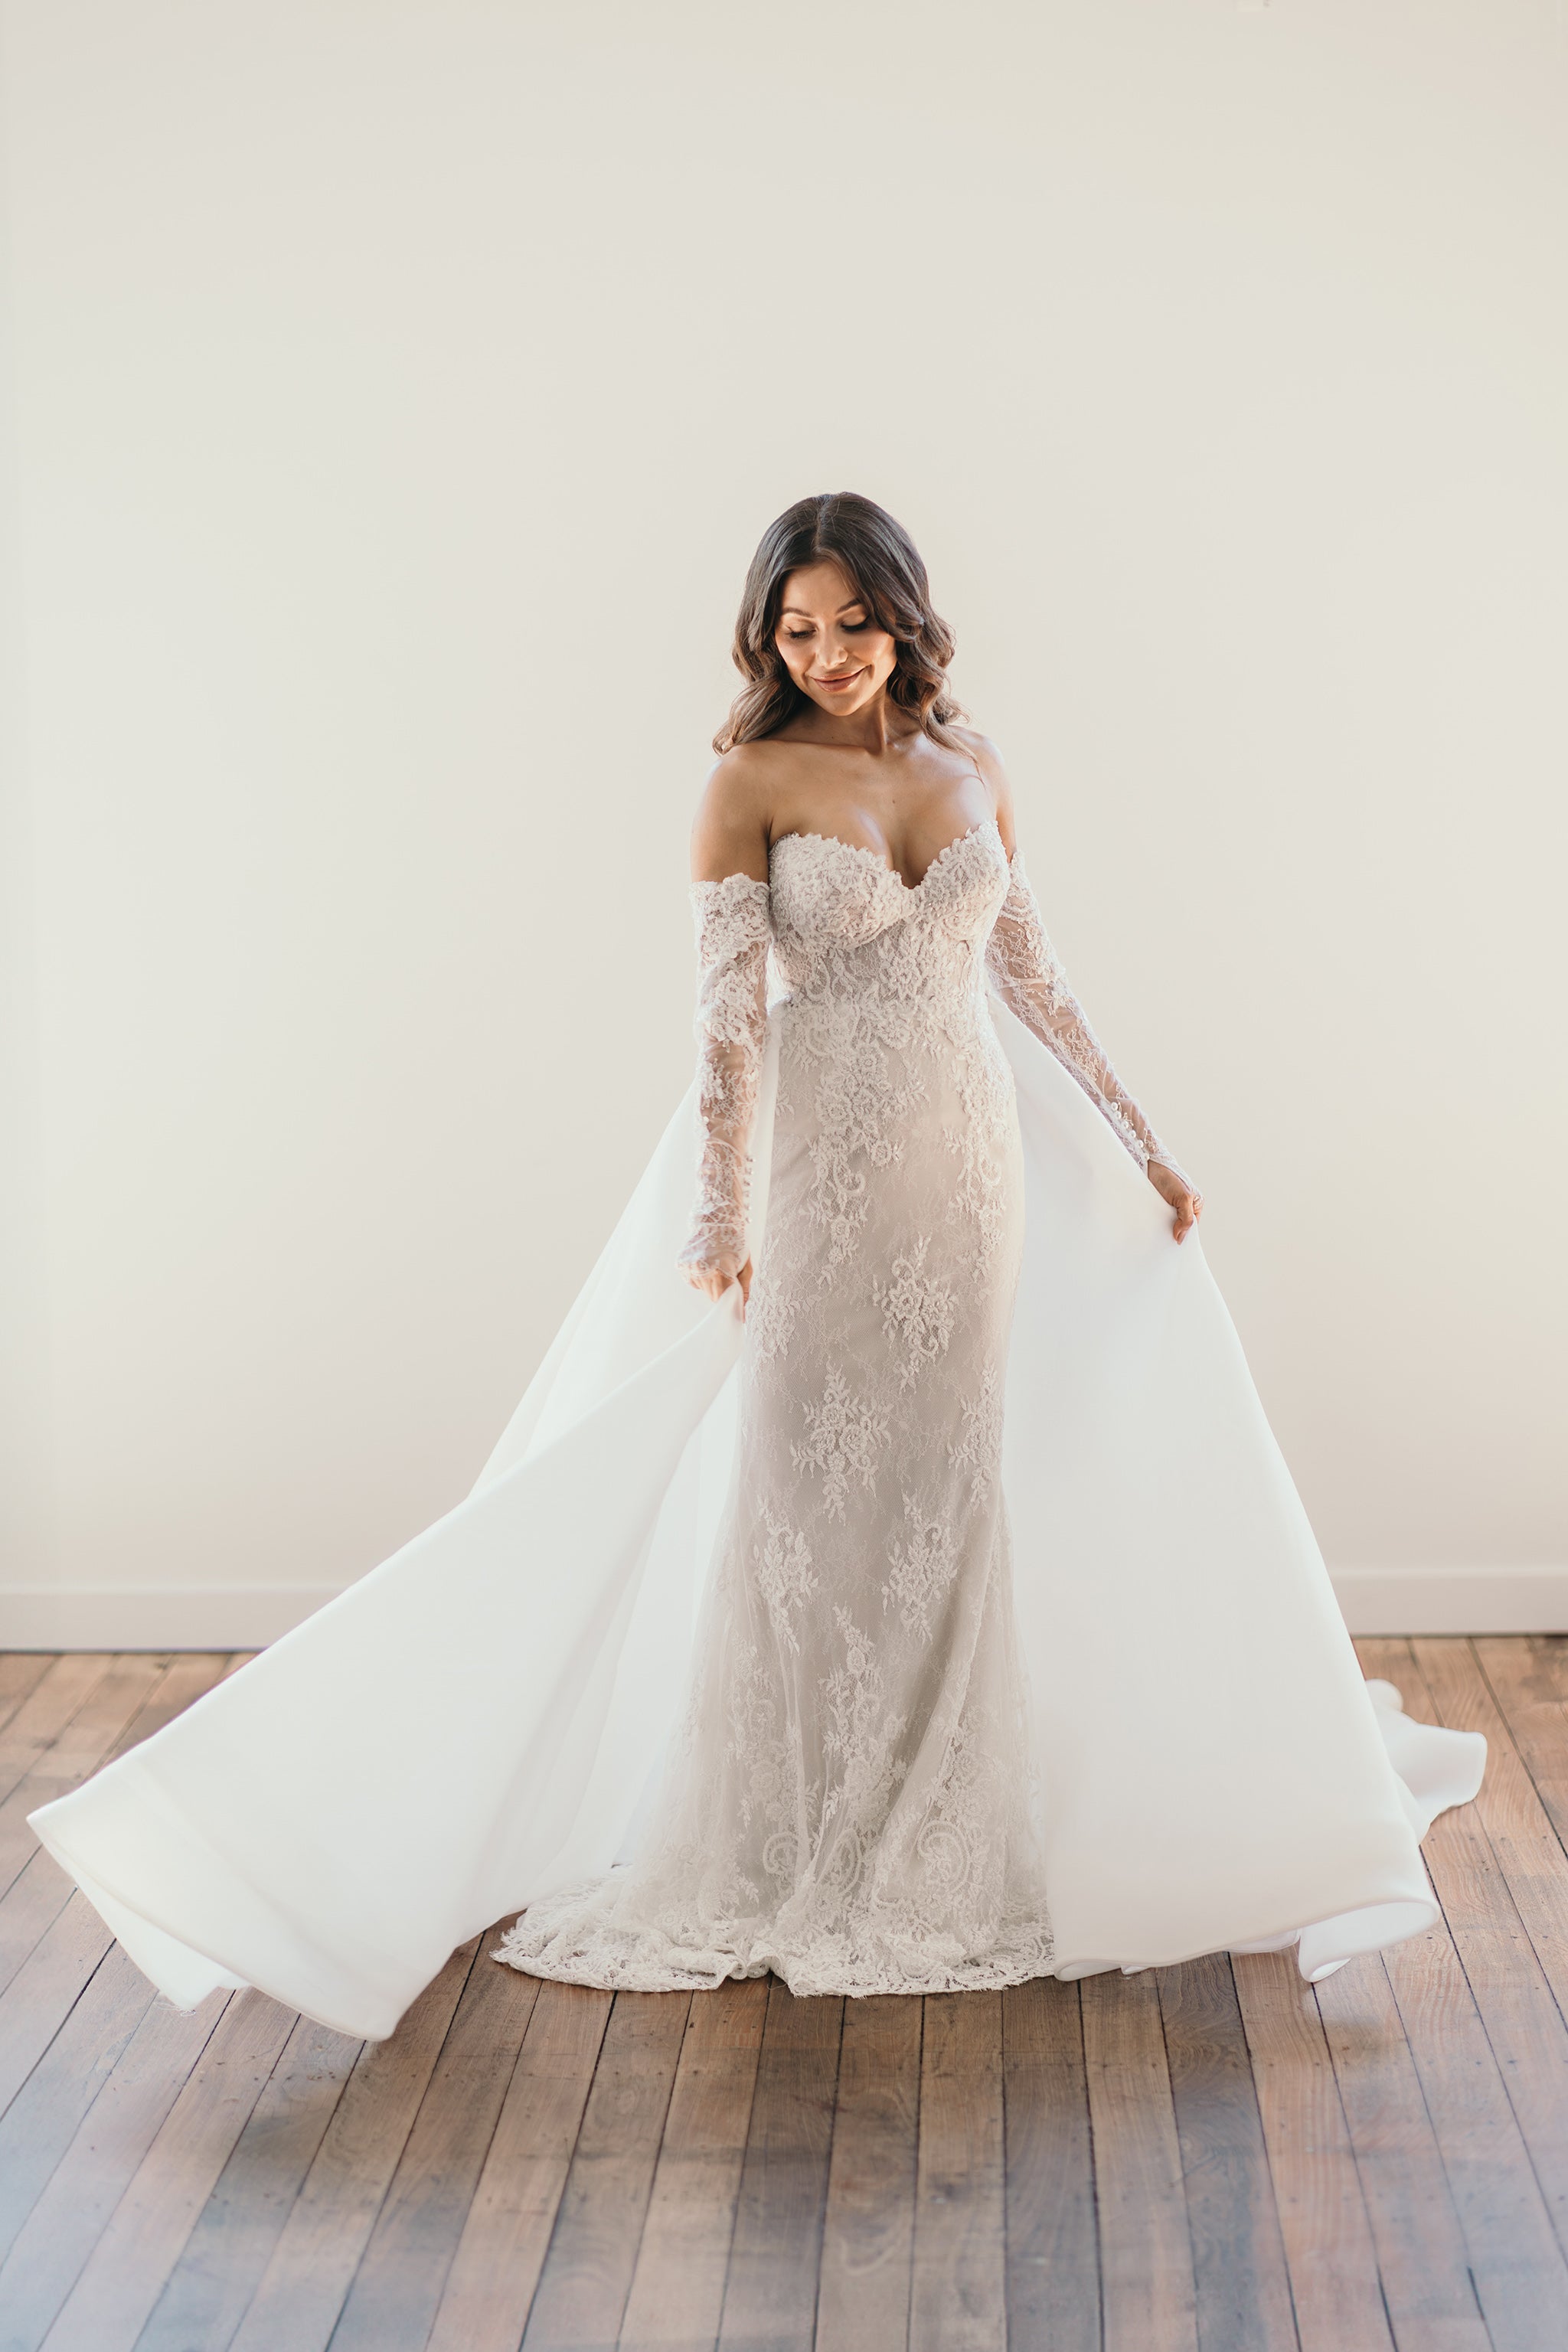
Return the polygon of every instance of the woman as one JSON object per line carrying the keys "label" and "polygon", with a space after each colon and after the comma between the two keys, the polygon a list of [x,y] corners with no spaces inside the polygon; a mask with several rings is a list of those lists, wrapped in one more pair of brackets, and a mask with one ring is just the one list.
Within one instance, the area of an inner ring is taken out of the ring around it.
{"label": "woman", "polygon": [[[1433,1812],[1479,1787],[1484,1742],[1405,1722],[1388,1685],[1364,1685],[1310,1535],[1195,1244],[1200,1199],[1113,1075],[1052,956],[1015,845],[1011,795],[993,746],[959,728],[944,679],[952,645],[908,536],[870,501],[847,495],[802,501],[766,533],[747,582],[735,652],[747,680],[696,825],[700,1079],[469,1501],[155,1738],[33,1820],[141,1963],[179,2000],[245,1980],[348,2031],[382,2034],[458,1940],[524,1904],[498,1956],[535,1973],[640,1989],[698,1987],[773,1968],[800,1993],[947,1990],[1294,1941],[1309,1977],[1435,1917],[1417,1842]],[[696,1150],[699,1210],[679,1255],[695,1294],[682,1309],[673,1267]],[[770,950],[786,993],[766,1010]]]}
{"label": "woman", "polygon": [[[535,1906],[506,1942],[506,1956],[533,1971],[659,1990],[773,1968],[798,1992],[922,1992],[1012,1982],[1050,1968],[1053,1943],[1028,1792],[1028,1753],[1000,1455],[1006,1349],[1023,1238],[1023,1164],[1011,1076],[985,1002],[984,978],[1080,1080],[1187,1234],[1199,1199],[1111,1073],[1055,965],[1015,845],[1011,794],[994,745],[958,727],[944,677],[952,637],[931,607],[923,565],[901,528],[867,499],[842,496],[805,500],[772,525],[751,568],[737,630],[736,660],[752,682],[734,708],[694,831],[704,1136],[697,1224],[681,1259],[708,1297],[738,1281],[749,1307],[737,1505],[722,1553],[679,1769],[650,1851],[598,1893]],[[779,1011],[779,1074],[767,1223],[755,1291],[746,1242],[749,1135],[766,1032],[764,971],[771,940],[790,992]]]}

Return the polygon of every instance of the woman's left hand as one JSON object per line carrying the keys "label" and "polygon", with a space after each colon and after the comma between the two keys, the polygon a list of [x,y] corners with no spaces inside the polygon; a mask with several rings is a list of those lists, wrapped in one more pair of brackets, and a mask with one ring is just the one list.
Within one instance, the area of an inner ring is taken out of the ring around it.
{"label": "woman's left hand", "polygon": [[1203,1205],[1202,1195],[1193,1189],[1182,1176],[1163,1163],[1151,1160],[1147,1168],[1148,1178],[1161,1196],[1175,1211],[1174,1237],[1178,1245],[1201,1217]]}

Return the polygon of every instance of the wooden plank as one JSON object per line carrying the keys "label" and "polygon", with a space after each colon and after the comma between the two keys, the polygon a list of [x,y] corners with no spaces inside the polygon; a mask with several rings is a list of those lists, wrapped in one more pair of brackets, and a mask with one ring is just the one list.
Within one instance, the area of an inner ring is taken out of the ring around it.
{"label": "wooden plank", "polygon": [[[1491,2022],[1506,2052],[1521,1979],[1527,1979],[1559,2032],[1561,2025],[1472,1805],[1439,1816],[1423,1849],[1439,1897],[1454,1906],[1455,1922],[1466,1947],[1463,1959],[1446,1919],[1426,1934],[1388,1948],[1382,1958],[1413,2055],[1465,2238],[1479,2304],[1497,2352],[1554,2352],[1568,2345],[1568,2276],[1510,2094],[1519,2094],[1528,2114],[1528,2085],[1505,2081],[1488,2033]],[[1359,1645],[1367,1670],[1399,1684],[1411,1714],[1430,1717],[1439,1711],[1411,1643],[1376,1640]],[[1545,2017],[1516,2020],[1526,2048]]]}
{"label": "wooden plank", "polygon": [[[1447,1867],[1452,1862],[1465,1870],[1469,1898],[1495,1888],[1496,1899],[1466,1915],[1468,1926],[1485,1923],[1511,1938],[1521,1927],[1551,2000],[1542,2003],[1542,2019],[1549,2020],[1553,2003],[1560,2016],[1568,2016],[1568,1860],[1470,1643],[1421,1639],[1412,1644],[1433,1713],[1446,1726],[1481,1733],[1488,1741],[1487,1769],[1476,1801],[1439,1817],[1428,1839],[1429,1853]],[[1458,1924],[1459,1891],[1452,1903],[1444,1895],[1445,1911],[1469,1968]],[[1540,2054],[1555,2066],[1562,2053],[1554,2027],[1549,2027],[1550,2042]],[[1479,1871],[1487,1886],[1472,1889],[1468,1879]],[[1504,2060],[1505,2080],[1512,2080],[1508,2060]],[[1568,1748],[1567,1721],[1561,1737]]]}
{"label": "wooden plank", "polygon": [[909,2336],[918,2173],[923,2001],[918,1997],[891,1995],[854,1999],[845,2007],[824,2231],[815,2352],[904,2352]]}
{"label": "wooden plank", "polygon": [[[1342,2107],[1341,2129],[1363,2199],[1398,2352],[1511,2352],[1563,2342],[1555,2324],[1568,2303],[1562,2274],[1568,2264],[1542,2221],[1565,2205],[1563,2051],[1568,2042],[1560,2011],[1568,1992],[1568,1861],[1526,1761],[1568,1801],[1568,1662],[1536,1642],[1362,1645],[1364,1661],[1403,1686],[1412,1713],[1485,1730],[1492,1747],[1488,1779],[1476,1807],[1439,1822],[1427,1850],[1435,1878],[1450,1915],[1451,1937],[1418,1960],[1408,1945],[1342,1970],[1310,1995],[1298,1983],[1290,1957],[1237,1959],[1237,1979],[1277,1968],[1283,1975],[1282,1995],[1317,2007]],[[723,2321],[727,2343],[810,2343],[810,2315],[802,2333],[798,2308],[758,2308],[756,2191],[767,2179],[761,2107],[746,2127],[764,2004],[775,2029],[770,2095],[780,2110],[780,2082],[789,2074],[779,2055],[773,1988],[765,1982],[732,1986],[692,2002],[621,2337],[645,2352],[711,2343],[719,2326],[719,2286],[742,2168],[742,2139],[749,2142],[748,2185],[753,2202],[736,2234],[739,2261]],[[1080,2352],[1077,2327],[1096,2342],[1093,2211],[1088,2192],[1088,2092],[1079,2021],[1084,2001],[1142,1984],[1137,1979],[1092,1979],[1081,1990],[1046,1980],[1004,1997],[1001,2064],[1007,2142],[1008,2274],[1014,2346],[1047,2344],[1051,2352]],[[0,2255],[13,2251],[24,2213],[76,2147],[85,2117],[147,2016],[153,1996],[117,1950],[98,1965],[109,1939],[79,1898],[53,1924],[54,1942],[37,1968],[26,1962],[0,2002],[0,2093],[8,2076],[15,2098],[0,2124]],[[1274,2352],[1279,2315],[1258,2288],[1258,2201],[1247,2168],[1245,2103],[1236,2072],[1235,2019],[1226,2044],[1222,1985],[1194,1983],[1194,1975],[1225,1969],[1224,1961],[1205,1961],[1153,1979],[1162,2014],[1176,2142],[1186,2174],[1185,2213],[1191,2228],[1196,2340],[1209,2352],[1236,2342]],[[542,2145],[541,2091],[552,2087],[542,2063],[525,2078],[527,2055],[545,2052],[539,2011],[547,2001],[595,2003],[601,2022],[609,2000],[572,1988],[543,1987],[467,2221],[440,2305],[432,2352],[481,2352],[517,2346],[561,2196],[587,2081],[579,2050],[575,2113],[565,2086],[552,2149]],[[819,2347],[849,2341],[869,2352],[896,2335],[896,2302],[875,2292],[898,2265],[894,2253],[874,2256],[875,2242],[908,2247],[908,2191],[899,2168],[914,2140],[914,2097],[907,2086],[910,2035],[857,2078],[857,2036],[872,2041],[877,2009],[908,2018],[915,2003],[852,2002],[845,2012],[822,2240],[822,2287],[815,2330]],[[289,2161],[275,2168],[257,2157],[247,2181],[240,2161],[277,2075],[239,2138],[141,2342],[140,2352],[204,2352],[225,2343],[255,2282],[281,2249],[288,2207],[314,2158],[319,2158],[353,2044],[340,2045],[336,2077],[316,2084],[302,2118],[284,2103],[277,2114],[305,2131]],[[1336,2176],[1336,2150],[1310,2051],[1304,2067],[1259,2076],[1286,2206],[1290,2184],[1314,2166],[1331,2188]],[[105,2324],[87,2327],[85,2293],[93,2279],[111,2282],[110,2231],[148,2274],[169,2252],[147,2246],[122,2219],[138,2187],[145,2194],[172,2111],[68,2294],[58,2326],[69,2322],[96,2352],[131,2339],[116,2297],[104,2291]],[[1369,2322],[1379,2302],[1377,2276],[1372,2274],[1364,2309],[1348,2327],[1332,2304],[1306,2294],[1302,2338],[1308,2348],[1389,2343]],[[24,1938],[28,1904],[45,1905],[46,1860],[38,1856],[0,1904],[0,1983],[8,1932]],[[724,1998],[751,2006],[752,2021],[731,2045],[714,2034],[710,2078],[704,2087],[695,2054],[700,2025]],[[422,2168],[406,2147],[383,2219],[370,2231],[371,2247],[390,2248],[397,2233],[390,2216]],[[532,2341],[582,2343],[593,2314],[568,2307],[568,2334],[560,2338],[543,2306],[536,2311]],[[116,1736],[122,1741],[150,1727],[159,1706],[170,1714],[170,1671]],[[184,2204],[148,2206],[148,2229],[178,2234],[190,2224],[192,2189]],[[309,2345],[285,2314],[280,2334],[254,2336],[251,2352]],[[419,2311],[398,2301],[386,2344],[416,2339]],[[605,2235],[612,2261],[628,2263],[636,2224]],[[563,2212],[550,2267],[563,2279],[572,2274]],[[787,2183],[787,2133],[770,2147],[775,2191]],[[974,2083],[963,2068],[951,2070],[953,2096],[984,2107]],[[1292,2254],[1324,2245],[1297,2210]],[[436,2147],[437,2084],[431,2084],[418,2124]],[[944,2199],[936,2199],[929,2252],[954,2222]],[[860,2301],[834,2304],[835,2267],[839,2259]],[[509,2233],[521,2261],[497,2268],[489,2255]],[[1479,2314],[1466,2261],[1472,2250],[1490,2336]],[[15,1719],[44,1686],[47,1660],[17,1702]],[[820,2050],[803,2070],[821,2085],[832,2076]],[[796,2230],[796,2272],[809,2273],[810,2240]],[[490,2235],[474,2221],[488,2182],[490,2194]],[[937,2294],[952,2291],[956,2275],[932,2261]],[[1086,2245],[1091,2273],[1088,2293],[1067,2294],[1067,2279],[1083,2280]],[[508,2123],[515,2159],[510,2175],[498,2153]],[[463,2161],[468,2147],[455,2099],[450,2119]],[[207,2298],[178,2305],[174,2291],[182,2280],[187,2297],[200,2283]],[[751,2332],[742,2274],[749,2261],[753,2272]],[[1294,2113],[1300,2145],[1291,2149],[1279,2128]],[[689,2145],[679,2137],[683,2096],[692,2111]],[[1279,2025],[1253,2016],[1252,2028],[1267,2042]],[[175,2102],[195,2100],[204,2060]],[[224,2273],[236,2246],[249,2246],[234,2277]],[[1054,2279],[1065,2288],[1054,2307],[1039,2294]],[[404,2221],[410,2250],[419,2236],[417,2211]],[[798,2305],[809,2291],[809,2276],[791,2283]],[[1248,2295],[1261,2315],[1242,2333]],[[1106,2341],[1161,2341],[1118,2336],[1112,2312]],[[302,2098],[313,2063],[300,2056]],[[10,2293],[6,2296],[0,2347],[8,2342]],[[957,2189],[960,2202],[973,2184],[961,2168]],[[1100,2157],[1114,2155],[1113,2139],[1101,2131]],[[464,2073],[452,2057],[444,2062],[454,2084]],[[892,2131],[875,2156],[877,2125]],[[853,2277],[858,2244],[866,2275]],[[607,2133],[602,2153],[612,2159],[616,2150]],[[959,2297],[958,2326],[970,2318]],[[456,2209],[443,2225],[456,2235]],[[295,2034],[321,2034],[301,2022]],[[545,2179],[553,2154],[553,2189]],[[216,2109],[204,2131],[218,2128]]]}
{"label": "wooden plank", "polygon": [[768,2001],[765,1979],[729,1981],[692,1999],[620,2337],[620,2352],[675,2352],[675,2347],[711,2347],[718,2338],[727,2268]]}
{"label": "wooden plank", "polygon": [[77,1653],[55,1658],[0,1735],[0,1800],[7,1798],[59,1736],[110,1670],[114,1662],[110,1654]]}
{"label": "wooden plank", "polygon": [[[175,1714],[216,1677],[223,1661],[177,1661],[165,1667],[155,1658],[129,1660],[129,1672],[102,1676],[71,1723],[0,1811],[0,1885],[10,1879],[0,1900],[0,1991],[8,1984],[71,1898],[72,1881],[37,1844],[25,1820],[26,1812],[75,1781]],[[40,1775],[49,1775],[50,1786],[39,1787]]]}
{"label": "wooden plank", "polygon": [[1156,1974],[1184,2179],[1194,2266],[1197,2336],[1204,2352],[1294,2352],[1298,2343],[1285,2258],[1250,2061],[1228,1955],[1213,1954]]}
{"label": "wooden plank", "polygon": [[[1568,2345],[1568,2032],[1499,1865],[1479,1803],[1445,1811],[1435,1822],[1424,1848],[1465,1989],[1448,1990],[1447,1999],[1474,2016],[1480,2038],[1466,2018],[1463,2031],[1477,2043],[1473,2067],[1449,2084],[1457,2038],[1451,2031],[1428,2057],[1459,2105],[1444,2147],[1468,2238],[1480,2300],[1494,2336],[1535,2341]],[[1414,1643],[1419,1711],[1441,1716],[1446,1689],[1458,1712],[1482,1713],[1492,1739],[1487,1811],[1518,1833],[1510,1843],[1526,1865],[1547,1842],[1527,1835],[1535,1808],[1515,1751],[1461,1644]],[[1417,1990],[1407,1945],[1392,1948],[1386,1961],[1403,2011],[1405,1975]],[[1543,1940],[1551,1951],[1550,1879],[1538,1883],[1536,1910],[1544,1919]],[[1490,2135],[1485,2181],[1475,2179],[1477,2137]],[[1542,2242],[1538,2214],[1542,2206],[1556,2237],[1551,2251]],[[1484,2195],[1489,2209],[1471,2217],[1467,2200]],[[1510,2259],[1499,2273],[1499,2242],[1510,2243]],[[1442,2139],[1442,2123],[1430,2086],[1427,2098]],[[1428,1654],[1437,1690],[1425,1681]]]}
{"label": "wooden plank", "polygon": [[1561,1846],[1568,1847],[1568,1706],[1558,1653],[1565,1644],[1561,1637],[1478,1637],[1471,1648],[1545,1814]]}
{"label": "wooden plank", "polygon": [[1557,2352],[1568,2344],[1568,2285],[1543,2200],[1462,1968],[1445,1928],[1440,1927],[1388,1948],[1382,1956],[1418,2074],[1465,2237],[1481,2308],[1498,2352]]}
{"label": "wooden plank", "polygon": [[1195,2290],[1179,2145],[1154,1973],[1115,1970],[1080,1979],[1086,2069],[1100,2224],[1100,2259],[1105,2352],[1196,2352]]}
{"label": "wooden plank", "polygon": [[153,1988],[122,1951],[112,1947],[0,2122],[0,2257],[7,2252],[125,2047],[153,2005]]}
{"label": "wooden plank", "polygon": [[1509,1637],[1479,1637],[1470,1647],[1500,1713],[1561,1847],[1568,1845],[1568,1672],[1563,1661],[1568,1640],[1557,1633]]}
{"label": "wooden plank", "polygon": [[232,2352],[325,2352],[434,2068],[473,1960],[477,1944],[461,1947],[411,2007],[390,2040],[366,2044],[338,2102],[313,2161],[234,2341]]}
{"label": "wooden plank", "polygon": [[619,1992],[611,2011],[552,2236],[523,2338],[525,2352],[615,2345],[627,2298],[689,2010],[690,1993]]}
{"label": "wooden plank", "polygon": [[1101,2339],[1098,2239],[1079,1984],[1042,1977],[1003,1994],[1003,2072],[1005,2148],[1008,2337],[1016,2352],[1099,2352]]}
{"label": "wooden plank", "polygon": [[174,1663],[168,1656],[135,1652],[111,1656],[108,1671],[94,1685],[38,1760],[61,1788],[75,1785],[100,1764],[164,1683]]}
{"label": "wooden plank", "polygon": [[180,2012],[159,2001],[150,2008],[128,2042],[0,2265],[0,2346],[4,2352],[37,2352],[224,2013],[229,1997],[216,1993],[195,2011]]}
{"label": "wooden plank", "polygon": [[72,1893],[61,1913],[16,1972],[0,2001],[0,2114],[4,2113],[63,2024],[113,1940],[97,1912],[80,1893]]}
{"label": "wooden plank", "polygon": [[1291,1949],[1272,1954],[1233,1954],[1233,1973],[1249,2049],[1302,2352],[1390,2352],[1393,2341],[1383,2304],[1372,2231],[1321,2018]]}
{"label": "wooden plank", "polygon": [[[1536,1776],[1560,1790],[1568,1809],[1568,1713],[1552,1692],[1531,1645],[1523,1640],[1453,1643],[1422,1641],[1415,1648],[1434,1712],[1446,1726],[1481,1732],[1489,1743],[1486,1770],[1474,1809],[1560,2011],[1568,2017],[1568,1857]],[[1522,1741],[1515,1719],[1522,1717],[1527,1727]]]}
{"label": "wooden plank", "polygon": [[166,1667],[157,1659],[137,1659],[100,1677],[71,1720],[39,1756],[0,1806],[0,1989],[7,1985],[69,1899],[72,1882],[42,1851],[25,1817],[31,1810],[75,1786],[100,1764],[166,1675]]}
{"label": "wooden plank", "polygon": [[423,2352],[537,1994],[539,1981],[492,1961],[487,1949],[499,1931],[490,1930],[481,1943],[331,2340],[333,2352]]}
{"label": "wooden plank", "polygon": [[97,2242],[46,2338],[47,2352],[131,2352],[288,2039],[294,2015],[258,1992],[244,1992],[232,1997]]}
{"label": "wooden plank", "polygon": [[8,1986],[43,1936],[61,1914],[72,1893],[72,1882],[43,1849],[36,1847],[33,1854],[0,1898],[0,1993]]}
{"label": "wooden plank", "polygon": [[913,2279],[910,2305],[910,2352],[1005,2352],[1006,2337],[1002,2020],[1002,1996],[998,1990],[927,1996],[921,2051]]}
{"label": "wooden plank", "polygon": [[1380,1954],[1352,1961],[1313,1988],[1330,2050],[1368,2213],[1389,2320],[1400,2352],[1491,2352],[1468,2264],[1467,2245],[1417,2074]]}
{"label": "wooden plank", "polygon": [[542,1981],[445,2288],[430,2339],[429,2352],[516,2352],[549,2245],[611,2007],[611,1995],[596,1989]]}
{"label": "wooden plank", "polygon": [[181,1653],[170,1659],[166,1670],[140,1709],[110,1748],[105,1760],[112,1760],[154,1735],[225,1676],[229,1665],[228,1653]]}
{"label": "wooden plank", "polygon": [[295,2019],[286,2047],[248,2117],[137,2344],[137,2352],[189,2352],[228,2345],[257,2288],[363,2045],[307,2018]]}
{"label": "wooden plank", "polygon": [[0,1733],[9,1724],[44,1675],[58,1660],[58,1653],[0,1653]]}
{"label": "wooden plank", "polygon": [[165,1676],[168,1662],[137,1654],[113,1664],[57,1737],[18,1780],[0,1806],[0,1890],[9,1885],[37,1850],[37,1841],[26,1818],[30,1811],[77,1787],[96,1769]]}
{"label": "wooden plank", "polygon": [[1541,1633],[1521,1635],[1476,1635],[1470,1644],[1489,1681],[1494,1664],[1507,1662],[1510,1673],[1535,1689],[1540,1704],[1553,1696],[1560,1706],[1568,1704],[1568,1633]]}
{"label": "wooden plank", "polygon": [[810,2352],[813,2337],[844,2005],[840,1998],[796,1998],[780,1980],[772,1979],[720,2335],[721,2352]]}
{"label": "wooden plank", "polygon": [[[24,1819],[33,1805],[31,1777],[14,1796],[10,1861],[21,1851],[27,1855],[0,1897],[0,1990],[5,1986],[66,1906],[73,1882],[39,1846]],[[90,1770],[162,1727],[218,1677],[223,1659],[181,1658],[154,1678],[141,1706],[116,1729],[116,1709],[99,1720],[105,1742],[101,1754],[89,1761],[80,1744],[88,1717],[109,1698],[112,1677],[73,1724],[69,1736],[78,1761]],[[0,1884],[5,1880],[5,1863],[0,1860]]]}

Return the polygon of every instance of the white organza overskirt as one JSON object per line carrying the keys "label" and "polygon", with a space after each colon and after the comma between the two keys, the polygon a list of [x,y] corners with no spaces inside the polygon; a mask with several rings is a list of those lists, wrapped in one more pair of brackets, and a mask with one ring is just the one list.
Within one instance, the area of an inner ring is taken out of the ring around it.
{"label": "white organza overskirt", "polygon": [[[694,1091],[673,1118],[634,1197],[472,1494],[449,1514],[132,1752],[31,1818],[35,1829],[158,1988],[186,2007],[217,1986],[247,1983],[345,2032],[383,2038],[456,1945],[541,1895],[605,1872],[633,1849],[677,1716],[733,1469],[739,1295],[708,1305],[675,1268],[688,1221],[697,1115]],[[1434,1814],[1475,1795],[1486,1757],[1479,1737],[1409,1722],[1390,1686],[1363,1681],[1320,1554],[1195,1236],[1173,1248],[1166,1209],[1065,1068],[998,1003],[993,1013],[1015,1076],[1025,1163],[1026,1234],[1007,1372],[1003,1468],[1058,1974],[1068,1976],[1295,1941],[1306,1978],[1430,1925],[1436,1908],[1417,1848]],[[773,1056],[754,1139],[753,1233],[764,1226]]]}

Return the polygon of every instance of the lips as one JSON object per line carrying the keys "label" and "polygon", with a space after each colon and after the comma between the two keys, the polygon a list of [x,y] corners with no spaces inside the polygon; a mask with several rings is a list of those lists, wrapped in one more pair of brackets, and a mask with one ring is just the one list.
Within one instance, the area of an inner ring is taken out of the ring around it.
{"label": "lips", "polygon": [[863,667],[842,677],[811,678],[808,682],[829,690],[839,690],[854,683],[864,673]]}

